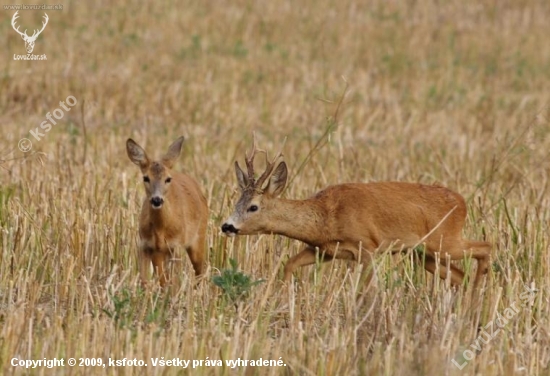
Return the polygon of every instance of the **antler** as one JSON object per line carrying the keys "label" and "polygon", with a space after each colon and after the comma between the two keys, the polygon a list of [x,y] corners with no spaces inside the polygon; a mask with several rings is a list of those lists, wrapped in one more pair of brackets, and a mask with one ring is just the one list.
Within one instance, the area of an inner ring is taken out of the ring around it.
{"label": "antler", "polygon": [[248,176],[248,181],[253,183],[254,181],[254,166],[253,162],[256,154],[258,151],[262,152],[262,150],[257,150],[257,145],[255,133],[253,133],[253,147],[251,151],[250,156],[246,151],[245,154],[245,163],[247,168]]}
{"label": "antler", "polygon": [[42,29],[39,31],[37,30],[36,29],[31,37],[31,38],[35,38],[39,36],[45,28],[49,20],[49,18],[45,12],[45,15],[43,16],[45,19],[42,24],[43,24]]}
{"label": "antler", "polygon": [[12,18],[11,24],[14,30],[22,36],[23,38],[31,40],[36,39],[42,32],[45,28],[49,20],[49,18],[45,12],[44,19],[42,28],[40,31],[36,30],[35,29],[32,36],[28,36],[26,32],[28,30],[26,29],[25,28],[25,32],[20,32],[19,29],[20,25],[16,27],[16,20],[19,16],[18,15],[18,11],[16,11],[16,12]]}
{"label": "antler", "polygon": [[12,18],[11,24],[14,30],[23,37],[28,37],[27,33],[26,35],[26,29],[24,33],[19,31],[19,26],[16,27],[16,20],[19,16],[18,15],[18,11],[16,11]]}
{"label": "antler", "polygon": [[[270,162],[267,151],[257,148],[256,136],[253,132],[253,147],[250,155],[247,153],[245,153],[245,162],[247,167],[248,177],[249,184],[257,189],[262,187],[262,186],[273,171],[275,164],[282,155],[283,157],[282,150],[286,141],[286,137],[281,148],[278,153]],[[254,177],[254,163],[253,163],[255,156],[258,152],[265,153],[266,163],[266,169],[259,178],[255,182]]]}

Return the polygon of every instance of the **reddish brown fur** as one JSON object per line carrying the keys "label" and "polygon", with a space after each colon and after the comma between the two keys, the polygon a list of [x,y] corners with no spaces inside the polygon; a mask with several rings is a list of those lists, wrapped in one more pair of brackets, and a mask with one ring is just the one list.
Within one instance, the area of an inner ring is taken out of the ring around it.
{"label": "reddish brown fur", "polygon": [[[478,260],[478,268],[475,280],[476,287],[487,271],[491,250],[491,243],[463,239],[461,234],[467,213],[465,201],[461,195],[441,186],[399,182],[353,183],[330,186],[307,200],[289,200],[276,197],[286,183],[286,164],[282,161],[272,174],[266,187],[258,187],[252,179],[248,178],[237,165],[237,177],[243,193],[234,213],[222,228],[229,235],[245,235],[261,233],[272,233],[303,241],[306,245],[301,252],[289,259],[284,269],[284,280],[289,281],[296,268],[315,263],[318,248],[320,255],[324,254],[324,261],[335,259],[347,259],[369,264],[373,253],[390,249],[398,252],[424,243],[426,251],[425,268],[432,273],[436,270],[436,252],[440,254],[439,274],[443,278],[447,276],[446,257],[456,260],[470,256]],[[450,277],[453,284],[461,284],[465,273],[451,264]],[[250,206],[257,206],[257,210],[250,212]]]}
{"label": "reddish brown fur", "polygon": [[[144,200],[140,216],[139,231],[141,241],[139,255],[141,280],[145,284],[149,278],[149,270],[152,263],[155,272],[159,277],[160,285],[165,287],[168,277],[167,264],[176,247],[182,247],[186,250],[194,269],[196,276],[202,275],[204,271],[205,255],[205,242],[208,214],[207,202],[197,182],[191,177],[186,174],[172,171],[171,167],[179,155],[183,138],[179,138],[171,147],[161,161],[150,161],[142,148],[130,139],[127,144],[128,154],[131,160],[140,166],[143,175],[149,178],[149,182],[145,183],[147,196]],[[155,210],[150,202],[152,196],[160,194],[164,201],[161,208]],[[171,182],[166,183],[166,178],[171,178]]]}

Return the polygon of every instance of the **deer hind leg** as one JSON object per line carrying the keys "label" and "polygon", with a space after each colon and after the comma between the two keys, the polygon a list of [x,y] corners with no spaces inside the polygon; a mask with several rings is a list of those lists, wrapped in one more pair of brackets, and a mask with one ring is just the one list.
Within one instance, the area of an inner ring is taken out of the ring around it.
{"label": "deer hind leg", "polygon": [[[469,256],[475,258],[478,262],[478,267],[475,280],[474,281],[474,287],[478,287],[483,275],[487,273],[491,249],[491,244],[483,241],[463,241],[459,246],[452,244],[443,245],[443,251],[441,251],[441,257],[440,264],[444,266],[446,274],[446,265],[444,259],[448,254],[452,260],[460,260]],[[451,265],[451,281],[453,281],[452,274],[456,272],[461,276],[459,285],[464,277],[464,273],[453,265]],[[435,269],[435,265],[427,262],[428,267],[426,269],[429,267]],[[433,258],[435,257],[432,254],[428,255]],[[434,252],[432,248],[430,253]]]}
{"label": "deer hind leg", "polygon": [[474,288],[478,287],[484,275],[487,274],[489,265],[490,257],[492,249],[492,245],[490,243],[482,241],[465,241],[465,246],[466,254],[474,258],[478,261],[478,265],[476,275],[474,282]]}
{"label": "deer hind leg", "polygon": [[462,284],[464,276],[464,272],[452,264],[449,264],[449,269],[445,261],[446,260],[440,260],[439,265],[436,261],[435,258],[430,255],[426,254],[424,260],[424,268],[431,273],[435,275],[436,270],[439,269],[439,277],[444,280],[445,280],[450,271],[450,281],[452,285],[457,286]]}
{"label": "deer hind leg", "polygon": [[167,283],[168,278],[167,273],[167,268],[166,268],[168,260],[169,252],[155,251],[151,254],[151,259],[153,266],[155,274],[158,276],[161,287],[165,287]]}

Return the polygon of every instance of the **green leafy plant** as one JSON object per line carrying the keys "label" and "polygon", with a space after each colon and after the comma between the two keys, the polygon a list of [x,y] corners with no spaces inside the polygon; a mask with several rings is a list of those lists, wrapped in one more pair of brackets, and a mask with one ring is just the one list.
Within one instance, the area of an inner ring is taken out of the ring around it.
{"label": "green leafy plant", "polygon": [[149,324],[154,322],[161,326],[163,325],[169,312],[169,305],[170,299],[168,295],[162,294],[156,294],[149,298],[145,295],[145,291],[140,289],[134,292],[127,288],[121,290],[116,292],[109,292],[110,304],[106,307],[102,309],[103,313],[113,320],[116,326],[121,329],[126,328],[135,329],[136,324],[143,323]]}
{"label": "green leafy plant", "polygon": [[132,298],[131,293],[128,289],[124,289],[120,292],[115,294],[109,294],[112,302],[112,309],[105,308],[101,310],[112,319],[119,328],[123,328],[127,326],[130,322],[132,307],[131,308]]}
{"label": "green leafy plant", "polygon": [[222,270],[221,275],[212,277],[212,282],[223,290],[224,297],[235,303],[240,299],[246,298],[249,294],[252,288],[265,281],[261,279],[253,281],[251,277],[238,270],[237,261],[231,258],[229,261],[232,268]]}

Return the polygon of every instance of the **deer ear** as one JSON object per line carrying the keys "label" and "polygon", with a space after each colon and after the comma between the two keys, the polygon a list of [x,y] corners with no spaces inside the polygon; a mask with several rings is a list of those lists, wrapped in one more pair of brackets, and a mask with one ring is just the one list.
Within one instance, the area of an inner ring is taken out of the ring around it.
{"label": "deer ear", "polygon": [[275,197],[281,194],[286,184],[287,180],[287,165],[283,160],[277,167],[270,177],[268,184],[265,190],[266,193],[274,197]]}
{"label": "deer ear", "polygon": [[141,168],[143,169],[147,167],[149,163],[149,160],[144,149],[140,146],[133,140],[129,138],[126,144],[127,154],[130,160]]}
{"label": "deer ear", "polygon": [[237,161],[235,161],[235,170],[238,183],[239,187],[242,191],[245,189],[248,184],[248,178],[240,167]]}
{"label": "deer ear", "polygon": [[169,168],[172,168],[176,161],[179,157],[180,156],[184,138],[185,137],[181,136],[175,141],[171,144],[167,152],[162,159],[163,163]]}

